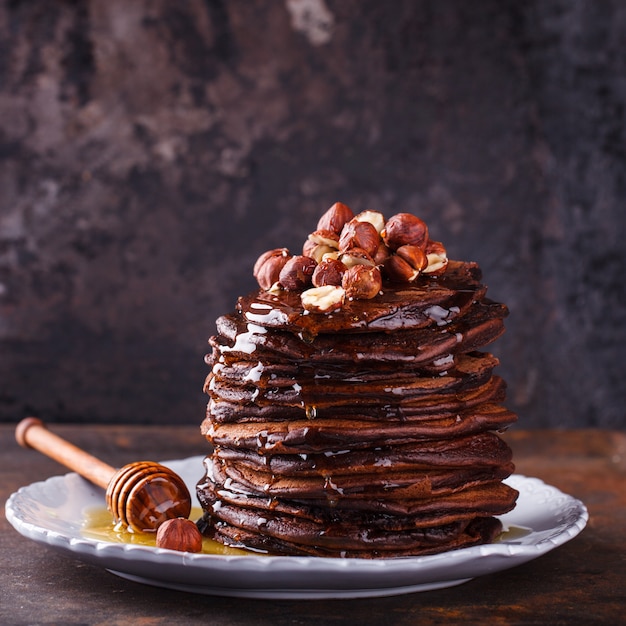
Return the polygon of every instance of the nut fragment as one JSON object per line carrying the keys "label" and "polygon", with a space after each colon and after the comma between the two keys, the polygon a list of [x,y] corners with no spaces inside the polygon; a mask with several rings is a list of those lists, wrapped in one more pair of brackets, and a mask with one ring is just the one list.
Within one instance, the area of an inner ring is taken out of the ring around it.
{"label": "nut fragment", "polygon": [[339,286],[329,285],[314,287],[302,292],[301,297],[302,304],[305,310],[318,313],[329,313],[337,310],[341,308],[345,299],[345,292],[343,288]]}
{"label": "nut fragment", "polygon": [[445,272],[448,263],[448,259],[446,251],[442,243],[435,241],[429,241],[426,247],[427,266],[422,272],[432,275],[439,275]]}
{"label": "nut fragment", "polygon": [[187,518],[180,517],[167,520],[158,526],[156,537],[156,543],[157,547],[186,552],[200,552],[202,549],[202,536],[195,523]]}
{"label": "nut fragment", "polygon": [[346,205],[340,202],[335,202],[322,216],[319,220],[317,226],[317,230],[327,230],[339,234],[346,223],[350,221],[354,216],[353,211]]}
{"label": "nut fragment", "polygon": [[343,227],[339,241],[339,249],[342,253],[353,248],[359,248],[364,250],[368,255],[373,256],[378,249],[380,242],[380,237],[375,227],[370,222],[353,219]]}
{"label": "nut fragment", "polygon": [[386,244],[391,250],[395,250],[403,245],[414,245],[424,248],[428,240],[428,229],[425,222],[412,214],[406,213],[398,213],[390,218],[386,223],[381,235]]}
{"label": "nut fragment", "polygon": [[262,289],[269,290],[278,282],[280,273],[284,266],[291,257],[287,248],[277,248],[263,253],[257,260],[253,269],[253,274]]}
{"label": "nut fragment", "polygon": [[347,268],[341,261],[334,259],[325,259],[316,267],[312,276],[312,282],[315,287],[320,287],[326,285],[332,285],[337,286],[341,285],[343,275]]}
{"label": "nut fragment", "polygon": [[282,287],[289,291],[297,291],[306,288],[311,282],[311,278],[317,264],[313,258],[301,255],[290,258],[282,269],[279,276],[279,282]]}
{"label": "nut fragment", "polygon": [[380,291],[382,287],[382,278],[381,273],[378,267],[371,267],[363,265],[356,265],[347,269],[343,277],[342,284],[348,299],[370,299],[376,296]]}

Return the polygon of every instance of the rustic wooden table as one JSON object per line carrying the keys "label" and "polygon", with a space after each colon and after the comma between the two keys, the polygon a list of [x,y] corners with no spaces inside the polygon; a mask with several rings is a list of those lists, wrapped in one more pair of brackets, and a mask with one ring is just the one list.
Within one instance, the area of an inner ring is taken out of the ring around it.
{"label": "rustic wooden table", "polygon": [[[21,537],[3,517],[0,521],[0,624],[166,624],[217,623],[227,626],[237,624],[413,624],[463,623],[468,624],[623,624],[626,607],[626,433],[595,430],[553,431],[512,431],[505,436],[513,447],[518,473],[537,477],[584,501],[590,511],[589,525],[578,537],[538,559],[500,573],[484,576],[448,589],[376,599],[283,601],[221,598],[177,592],[126,581],[98,567],[88,565]],[[115,466],[144,457],[159,459],[181,458],[203,453],[206,447],[196,427],[83,426],[53,425],[52,430]],[[0,498],[4,502],[18,487],[67,471],[35,451],[19,448],[14,440],[14,426],[3,424],[0,428]]]}

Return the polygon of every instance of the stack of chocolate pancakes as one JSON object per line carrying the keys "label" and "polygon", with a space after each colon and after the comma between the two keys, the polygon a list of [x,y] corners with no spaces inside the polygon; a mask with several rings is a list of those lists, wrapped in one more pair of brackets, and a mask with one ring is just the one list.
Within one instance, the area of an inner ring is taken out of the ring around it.
{"label": "stack of chocolate pancakes", "polygon": [[[514,508],[517,492],[502,481],[513,472],[510,449],[497,434],[517,419],[504,405],[505,382],[492,372],[499,361],[482,349],[502,334],[507,308],[488,299],[477,264],[447,260],[440,244],[435,255],[427,242],[421,242],[426,259],[411,280],[400,280],[384,263],[400,249],[388,236],[387,220],[376,225],[383,252],[368,268],[380,269],[380,286],[375,295],[350,297],[350,283],[315,285],[305,276],[300,287],[288,289],[282,283],[290,284],[282,260],[278,280],[239,300],[235,312],[219,317],[207,361],[212,368],[204,387],[210,398],[202,431],[214,449],[205,459],[205,473],[196,490],[204,512],[199,524],[203,533],[225,544],[274,554],[377,558],[430,554],[491,541],[502,531],[497,516]],[[319,267],[327,260],[342,260],[351,249],[344,244],[320,258],[304,246]],[[296,258],[281,250],[269,258]],[[356,273],[344,269],[342,279]]]}

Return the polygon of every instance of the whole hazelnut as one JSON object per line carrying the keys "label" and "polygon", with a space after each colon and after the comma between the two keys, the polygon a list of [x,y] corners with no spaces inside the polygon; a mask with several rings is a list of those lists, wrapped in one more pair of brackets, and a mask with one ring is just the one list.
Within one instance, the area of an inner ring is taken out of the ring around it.
{"label": "whole hazelnut", "polygon": [[338,286],[342,284],[342,279],[343,275],[347,269],[345,265],[340,261],[336,259],[327,259],[320,262],[315,269],[312,276],[312,282],[315,287],[320,287],[326,285],[331,285]]}
{"label": "whole hazelnut", "polygon": [[180,517],[167,520],[158,526],[156,537],[156,547],[185,552],[200,552],[202,549],[202,536],[195,523],[186,518]]}
{"label": "whole hazelnut", "polygon": [[259,256],[253,268],[253,274],[262,289],[269,290],[278,282],[280,273],[284,266],[291,257],[289,251],[285,248],[277,248],[266,252]]}
{"label": "whole hazelnut", "polygon": [[345,291],[341,286],[327,285],[318,287],[314,287],[302,292],[301,297],[301,302],[304,309],[311,312],[318,313],[329,313],[337,310],[341,308],[345,299]]}
{"label": "whole hazelnut", "polygon": [[426,248],[427,265],[423,272],[430,275],[439,275],[445,272],[448,262],[447,252],[441,242],[433,241],[428,241]]}
{"label": "whole hazelnut", "polygon": [[353,248],[359,248],[364,250],[369,256],[373,256],[378,249],[380,242],[380,237],[375,227],[370,222],[354,220],[349,221],[343,228],[339,240],[339,249],[342,253]]}
{"label": "whole hazelnut", "polygon": [[357,265],[348,268],[343,276],[342,283],[347,298],[352,299],[370,299],[375,297],[380,291],[382,287],[382,277],[379,268],[362,265]]}
{"label": "whole hazelnut", "polygon": [[310,257],[302,255],[298,255],[289,259],[282,269],[279,276],[279,282],[282,287],[289,291],[298,291],[304,289],[311,284],[312,275],[317,265],[316,261]]}
{"label": "whole hazelnut", "polygon": [[398,213],[390,218],[386,223],[381,235],[387,246],[393,251],[403,245],[413,245],[424,248],[428,240],[428,229],[426,223],[419,218],[409,213]]}
{"label": "whole hazelnut", "polygon": [[326,230],[334,232],[338,234],[340,233],[344,225],[354,217],[353,211],[346,205],[340,202],[336,202],[322,215],[317,224],[317,230]]}

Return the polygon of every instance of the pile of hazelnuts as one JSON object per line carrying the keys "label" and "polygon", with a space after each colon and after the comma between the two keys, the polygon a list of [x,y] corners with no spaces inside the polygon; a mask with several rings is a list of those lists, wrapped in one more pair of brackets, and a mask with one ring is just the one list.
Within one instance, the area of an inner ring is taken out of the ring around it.
{"label": "pile of hazelnuts", "polygon": [[337,201],[320,218],[315,231],[309,234],[300,255],[293,255],[285,248],[273,249],[262,254],[255,263],[253,273],[262,289],[272,292],[287,291],[300,292],[303,308],[308,311],[326,313],[340,309],[347,300],[372,299],[381,292],[384,280],[394,283],[411,283],[422,274],[434,276],[445,272],[448,261],[445,249],[441,243],[430,239],[426,222],[409,213],[399,213],[386,220],[381,212],[370,210],[355,215],[347,205]]}

